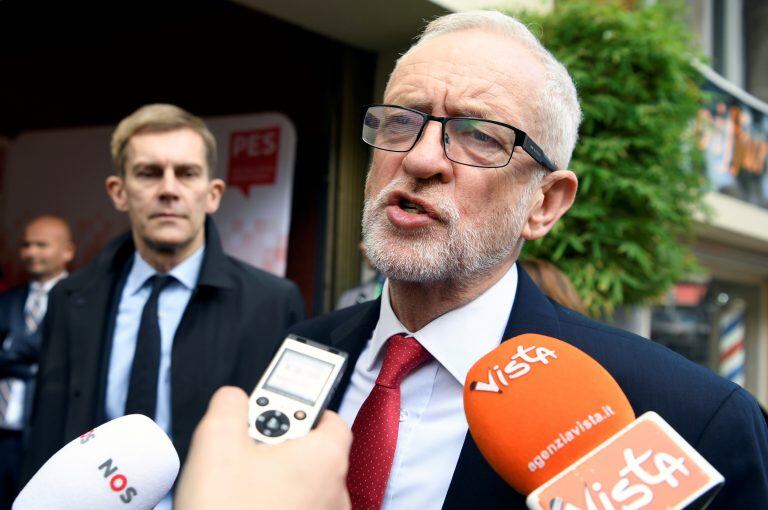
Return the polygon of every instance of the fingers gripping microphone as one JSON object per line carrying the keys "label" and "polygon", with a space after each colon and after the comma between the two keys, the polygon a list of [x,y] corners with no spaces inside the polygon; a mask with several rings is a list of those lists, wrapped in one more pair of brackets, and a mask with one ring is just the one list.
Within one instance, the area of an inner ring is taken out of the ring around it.
{"label": "fingers gripping microphone", "polygon": [[497,473],[520,493],[528,494],[527,505],[534,510],[637,510],[646,508],[689,509],[706,507],[723,484],[723,477],[656,413],[648,412],[635,421],[633,410],[619,386],[606,370],[590,357],[567,343],[543,335],[525,334],[508,340],[476,363],[469,371],[464,392],[465,409],[471,433],[482,453]]}
{"label": "fingers gripping microphone", "polygon": [[468,373],[464,391],[464,407],[471,434],[482,454],[500,476],[520,493],[528,494],[635,419],[634,412],[617,383],[595,360],[567,343],[543,335],[525,334],[503,342],[499,347],[479,360]]}
{"label": "fingers gripping microphone", "polygon": [[179,470],[179,458],[169,438],[152,420],[142,415],[133,414],[115,419],[83,434],[63,447],[46,462],[27,484],[13,503],[13,510],[95,509],[150,510],[170,491]]}

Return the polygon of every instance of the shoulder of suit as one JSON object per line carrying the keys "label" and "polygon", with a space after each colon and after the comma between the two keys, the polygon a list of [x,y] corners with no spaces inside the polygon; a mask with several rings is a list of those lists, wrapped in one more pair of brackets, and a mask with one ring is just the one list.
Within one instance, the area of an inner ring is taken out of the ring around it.
{"label": "shoulder of suit", "polygon": [[119,271],[113,268],[121,267],[134,251],[132,239],[128,231],[112,239],[98,252],[88,264],[74,271],[56,285],[52,291],[52,295],[63,292],[69,292],[83,287],[95,281],[104,278],[117,278]]}
{"label": "shoulder of suit", "polygon": [[315,340],[323,342],[322,337],[328,335],[340,325],[354,319],[359,318],[371,312],[372,308],[376,308],[380,306],[380,299],[369,301],[331,312],[317,317],[300,322],[292,326],[288,332],[297,334],[310,336]]}
{"label": "shoulder of suit", "polygon": [[28,282],[23,284],[17,285],[6,290],[0,293],[0,298],[6,298],[25,293],[28,291],[29,286]]}
{"label": "shoulder of suit", "polygon": [[297,289],[296,284],[288,279],[255,267],[247,263],[233,257],[227,255],[226,259],[229,265],[229,272],[236,280],[240,280],[245,285],[254,285],[262,287],[268,287],[272,289],[281,290]]}
{"label": "shoulder of suit", "polygon": [[0,294],[0,306],[13,306],[9,304],[11,304],[14,300],[19,299],[27,293],[28,289],[28,284],[22,284],[13,287],[1,293]]}
{"label": "shoulder of suit", "polygon": [[80,288],[98,278],[103,278],[108,277],[108,274],[100,269],[93,261],[91,263],[71,273],[65,278],[58,282],[51,291],[51,295],[63,292],[74,290]]}
{"label": "shoulder of suit", "polygon": [[[650,397],[647,401],[676,403],[694,414],[698,412],[705,414],[716,408],[739,388],[736,384],[654,341],[624,330],[603,324],[559,305],[555,304],[562,331],[567,340],[591,356],[611,373],[631,400],[646,402],[645,397],[638,400],[638,396]],[[649,409],[634,409],[639,414]]]}

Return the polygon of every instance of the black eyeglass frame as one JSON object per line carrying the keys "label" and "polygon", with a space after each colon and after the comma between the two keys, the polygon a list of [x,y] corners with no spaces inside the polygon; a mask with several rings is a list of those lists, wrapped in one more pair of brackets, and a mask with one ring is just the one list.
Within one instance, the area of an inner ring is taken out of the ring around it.
{"label": "black eyeglass frame", "polygon": [[[405,106],[390,104],[368,104],[363,107],[363,124],[369,108],[374,107],[393,107],[409,111],[418,114],[423,118],[423,122],[411,146],[406,149],[389,149],[377,146],[361,138],[367,145],[382,150],[393,152],[409,152],[418,142],[429,120],[441,123],[441,142],[446,158],[455,163],[476,168],[501,168],[507,166],[511,160],[515,147],[520,147],[539,164],[549,171],[556,171],[557,167],[554,164],[538,145],[523,131],[511,125],[498,121],[474,117],[456,116],[443,117],[431,115]],[[469,120],[486,122],[502,126],[514,130],[515,138],[509,158],[503,165],[491,166],[474,165],[457,161],[450,157],[445,146],[445,129],[446,123],[451,120]]]}

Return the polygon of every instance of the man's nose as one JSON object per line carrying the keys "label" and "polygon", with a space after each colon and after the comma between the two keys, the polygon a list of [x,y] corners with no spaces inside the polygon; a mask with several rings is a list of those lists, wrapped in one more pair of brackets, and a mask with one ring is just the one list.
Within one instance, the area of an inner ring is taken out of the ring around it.
{"label": "man's nose", "polygon": [[428,179],[438,177],[441,182],[449,182],[453,176],[453,167],[451,162],[445,155],[442,140],[443,132],[442,125],[435,121],[428,121],[419,139],[403,160],[403,167],[406,172],[420,179]]}
{"label": "man's nose", "polygon": [[161,197],[174,197],[178,195],[178,191],[179,181],[172,166],[167,166],[164,170],[160,185],[160,193]]}

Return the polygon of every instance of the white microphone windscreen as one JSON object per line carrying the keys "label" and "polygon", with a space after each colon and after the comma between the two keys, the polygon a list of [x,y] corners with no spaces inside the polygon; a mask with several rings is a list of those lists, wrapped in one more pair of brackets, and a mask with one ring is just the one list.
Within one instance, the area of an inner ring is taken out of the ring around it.
{"label": "white microphone windscreen", "polygon": [[86,433],[67,444],[46,462],[22,490],[13,504],[13,510],[94,509],[150,510],[171,490],[179,470],[179,458],[170,440],[163,430],[150,419],[143,415],[133,414],[114,419]]}

